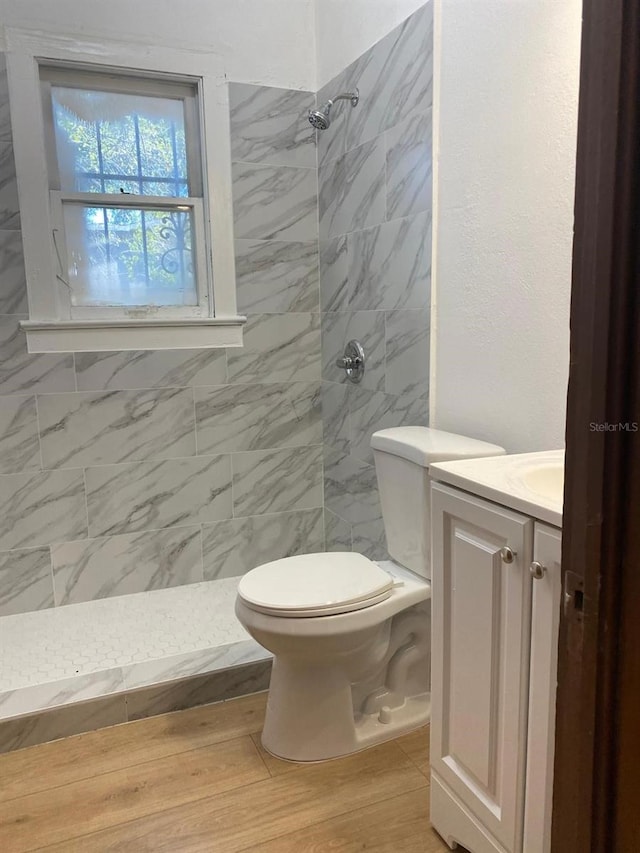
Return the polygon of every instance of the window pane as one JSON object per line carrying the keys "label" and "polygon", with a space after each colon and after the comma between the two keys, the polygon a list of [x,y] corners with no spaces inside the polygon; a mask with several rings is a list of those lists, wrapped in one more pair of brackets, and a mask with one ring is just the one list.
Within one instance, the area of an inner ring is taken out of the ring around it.
{"label": "window pane", "polygon": [[186,196],[189,176],[186,153],[184,103],[180,98],[167,98],[72,88],[54,85],[51,89],[59,171],[62,191],[104,192],[124,192],[148,195],[147,182],[154,182],[155,195],[172,196]]}
{"label": "window pane", "polygon": [[66,203],[64,209],[72,305],[81,306],[99,305],[106,306],[167,305],[176,306],[197,305],[192,238],[192,211],[150,210],[109,207],[90,207],[79,204]]}

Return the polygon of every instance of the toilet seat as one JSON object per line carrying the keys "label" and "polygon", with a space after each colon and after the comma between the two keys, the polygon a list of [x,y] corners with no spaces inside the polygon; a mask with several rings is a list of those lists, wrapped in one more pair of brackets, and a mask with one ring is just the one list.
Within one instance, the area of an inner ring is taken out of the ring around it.
{"label": "toilet seat", "polygon": [[241,578],[238,588],[238,595],[249,608],[268,615],[299,618],[334,615],[364,609],[385,600],[392,594],[394,578],[372,561],[360,554],[348,552],[324,552],[290,557],[265,564],[254,569]]}

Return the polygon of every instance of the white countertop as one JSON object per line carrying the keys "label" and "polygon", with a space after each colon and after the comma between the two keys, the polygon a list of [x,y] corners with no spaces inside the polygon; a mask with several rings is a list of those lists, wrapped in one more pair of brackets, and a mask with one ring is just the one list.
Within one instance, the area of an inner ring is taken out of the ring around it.
{"label": "white countertop", "polygon": [[531,472],[557,472],[558,467],[564,465],[564,450],[507,455],[432,464],[429,470],[432,480],[458,487],[470,493],[487,499],[559,528],[562,524],[563,495],[562,480],[556,476],[549,479],[555,487],[539,491],[531,487],[526,480],[531,479]]}

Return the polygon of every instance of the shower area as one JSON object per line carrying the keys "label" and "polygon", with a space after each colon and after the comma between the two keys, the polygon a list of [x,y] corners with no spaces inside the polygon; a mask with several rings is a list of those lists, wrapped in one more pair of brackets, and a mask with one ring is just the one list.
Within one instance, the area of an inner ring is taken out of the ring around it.
{"label": "shower area", "polygon": [[[228,83],[238,311],[247,316],[243,348],[29,354],[19,322],[27,317],[26,287],[4,55],[0,55],[0,606],[0,752],[84,731],[268,688],[270,656],[246,634],[234,615],[238,578],[262,562],[307,552],[355,550],[377,561],[387,558],[369,436],[377,429],[428,422],[432,183],[432,2],[427,3],[315,93],[243,82]],[[366,370],[357,384],[337,362],[352,339],[363,345]]]}

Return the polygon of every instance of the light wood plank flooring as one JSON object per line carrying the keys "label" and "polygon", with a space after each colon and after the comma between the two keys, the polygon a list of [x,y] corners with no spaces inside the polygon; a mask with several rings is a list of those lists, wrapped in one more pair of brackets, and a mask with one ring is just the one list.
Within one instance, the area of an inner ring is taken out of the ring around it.
{"label": "light wood plank flooring", "polygon": [[266,693],[227,702],[160,716],[30,748],[0,756],[0,852],[5,853],[39,850],[60,853],[102,853],[108,851],[143,853],[242,853],[354,853],[365,850],[377,853],[438,853],[449,849],[428,825],[428,732],[426,728],[358,754],[322,764],[296,765],[275,759],[262,749],[259,735],[263,722]]}

